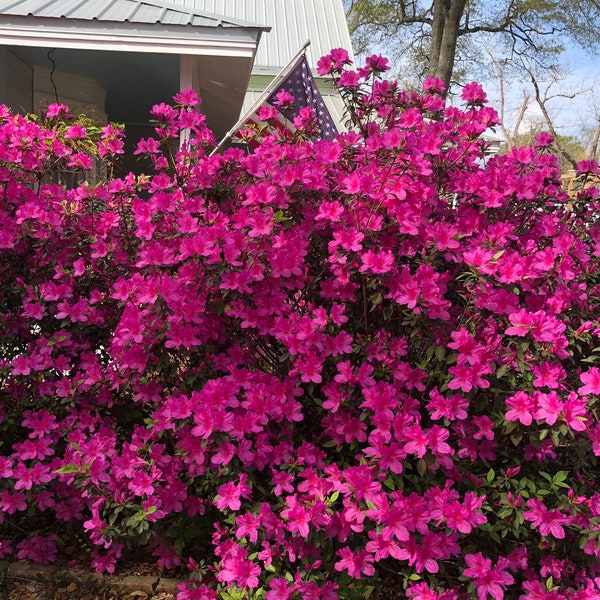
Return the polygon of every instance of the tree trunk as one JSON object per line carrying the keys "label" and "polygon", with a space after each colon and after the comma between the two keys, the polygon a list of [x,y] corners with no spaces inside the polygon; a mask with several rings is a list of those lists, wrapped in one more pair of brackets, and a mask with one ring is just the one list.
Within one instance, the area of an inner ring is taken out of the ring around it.
{"label": "tree trunk", "polygon": [[596,159],[598,152],[598,148],[600,144],[600,122],[595,127],[590,145],[590,148],[588,156],[589,159]]}
{"label": "tree trunk", "polygon": [[533,72],[529,69],[529,73],[535,93],[535,98],[546,123],[549,132],[554,138],[554,144],[560,154],[566,161],[570,163],[573,169],[577,169],[577,162],[565,146],[561,141],[555,128],[546,105],[547,100],[546,97],[542,97],[538,82]]}
{"label": "tree trunk", "polygon": [[454,66],[460,23],[466,7],[466,0],[434,0],[433,9],[432,36],[430,50],[428,76],[438,78],[443,81],[447,91],[449,88]]}

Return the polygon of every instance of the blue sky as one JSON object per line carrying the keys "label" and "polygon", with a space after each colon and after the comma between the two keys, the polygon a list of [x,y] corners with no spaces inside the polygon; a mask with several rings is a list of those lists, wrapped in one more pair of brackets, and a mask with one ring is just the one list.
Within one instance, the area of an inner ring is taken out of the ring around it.
{"label": "blue sky", "polygon": [[[547,88],[549,96],[555,96],[547,101],[547,106],[558,133],[580,137],[583,142],[587,130],[594,127],[600,117],[600,60],[577,48],[571,48],[564,54],[562,75],[554,80],[550,74],[539,79],[540,89],[544,92]],[[528,110],[522,124],[521,131],[534,125],[542,119],[541,112],[533,100],[533,89],[530,82],[525,79],[521,81],[511,81],[505,88],[506,102],[505,123],[509,129],[513,126],[518,110],[523,102],[523,92],[528,93],[531,97]],[[490,82],[484,82],[489,98],[493,105],[499,108],[499,99],[498,86]]]}

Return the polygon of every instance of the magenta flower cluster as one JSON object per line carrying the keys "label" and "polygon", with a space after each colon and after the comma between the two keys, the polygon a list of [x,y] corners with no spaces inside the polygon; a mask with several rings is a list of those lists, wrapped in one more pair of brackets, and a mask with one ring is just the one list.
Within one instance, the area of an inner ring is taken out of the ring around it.
{"label": "magenta flower cluster", "polygon": [[[374,55],[356,72],[342,49],[320,60],[319,70],[334,77],[347,104],[349,129],[333,141],[314,141],[315,115],[305,109],[291,133],[263,128],[242,132],[255,150],[209,155],[215,143],[191,89],[152,109],[156,134],[139,142],[135,153],[152,165],[149,174],[107,178],[103,184],[66,186],[55,173],[107,164],[109,176],[124,151],[123,130],[111,124],[95,134],[71,119],[66,106],[50,106],[45,122],[0,110],[0,557],[48,563],[60,558],[66,540],[83,539],[96,570],[114,573],[119,560],[137,547],[149,548],[160,566],[189,568],[190,581],[180,586],[179,599],[250,598],[320,600],[363,598],[390,574],[411,600],[600,599],[600,367],[600,205],[597,190],[584,183],[599,167],[589,160],[581,165],[581,191],[571,199],[562,190],[558,166],[545,136],[536,148],[516,148],[501,156],[489,156],[483,133],[498,122],[479,84],[465,86],[462,109],[444,103],[439,80],[426,80],[422,93],[403,91],[382,76],[388,61]],[[96,141],[96,153],[83,153],[81,141]]]}

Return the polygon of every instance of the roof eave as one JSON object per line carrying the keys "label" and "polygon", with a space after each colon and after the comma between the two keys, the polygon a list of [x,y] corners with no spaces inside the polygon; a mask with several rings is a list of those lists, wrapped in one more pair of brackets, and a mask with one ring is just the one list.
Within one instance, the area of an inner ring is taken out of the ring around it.
{"label": "roof eave", "polygon": [[261,26],[250,27],[174,25],[162,24],[158,27],[151,23],[121,23],[90,20],[66,19],[62,18],[10,17],[3,15],[0,19],[0,40],[3,45],[99,50],[109,50],[162,53],[254,57],[261,34],[271,28]]}

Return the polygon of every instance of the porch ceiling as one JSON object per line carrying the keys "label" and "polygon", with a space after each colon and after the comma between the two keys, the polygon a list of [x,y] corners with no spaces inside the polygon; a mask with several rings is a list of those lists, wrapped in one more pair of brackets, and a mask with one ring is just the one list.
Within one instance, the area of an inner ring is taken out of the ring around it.
{"label": "porch ceiling", "polygon": [[[107,92],[106,111],[112,121],[145,123],[150,119],[149,110],[155,103],[169,102],[180,86],[180,69],[179,56],[170,54],[124,52],[120,51],[76,50],[57,48],[50,54],[56,70],[92,78],[98,82]],[[206,114],[210,125],[217,135],[223,135],[236,120],[240,112],[248,82],[248,75],[252,67],[251,59],[240,57],[226,57],[194,56],[195,85],[204,101],[200,109]],[[29,63],[52,69],[53,65],[48,56],[48,48],[12,47],[15,51]],[[61,97],[61,90],[57,89],[59,101]]]}
{"label": "porch ceiling", "polygon": [[30,63],[52,68],[47,55],[51,48],[56,69],[96,79],[107,92],[106,110],[112,120],[147,122],[149,107],[158,102],[168,102],[180,88],[180,59],[184,56],[191,56],[194,85],[202,96],[209,123],[217,135],[226,132],[239,116],[261,34],[271,28],[233,17],[228,17],[176,3],[166,3],[158,0],[0,0],[0,43],[13,48]]}

